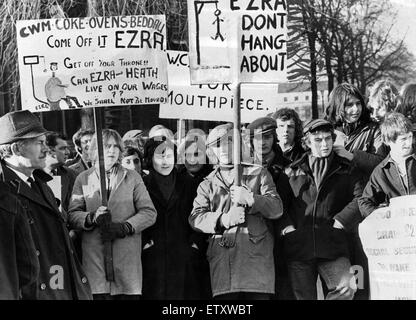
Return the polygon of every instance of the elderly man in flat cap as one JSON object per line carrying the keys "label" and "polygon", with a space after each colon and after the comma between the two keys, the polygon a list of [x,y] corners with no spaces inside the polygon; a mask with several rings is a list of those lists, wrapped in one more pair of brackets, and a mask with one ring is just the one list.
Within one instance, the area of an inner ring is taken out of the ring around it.
{"label": "elderly man in flat cap", "polygon": [[47,149],[45,143],[47,131],[43,128],[36,116],[28,111],[16,111],[7,114],[0,118],[0,154],[1,158],[0,179],[8,184],[23,206],[25,208],[40,267],[40,271],[32,299],[52,299],[56,300],[87,299],[92,298],[88,280],[84,275],[78,260],[74,254],[74,250],[68,234],[64,217],[60,212],[52,191],[47,185],[45,179],[51,178],[46,173],[38,169],[43,169],[46,165],[45,161]]}
{"label": "elderly man in flat cap", "polygon": [[273,236],[268,225],[270,220],[281,217],[283,210],[282,202],[277,192],[271,176],[266,169],[261,166],[243,166],[241,186],[236,186],[234,182],[233,170],[233,124],[224,124],[213,129],[208,136],[206,143],[211,163],[217,164],[217,168],[200,183],[189,220],[192,227],[196,230],[210,235],[207,253],[210,267],[211,283],[213,295],[216,299],[240,299],[253,300],[268,299],[275,290],[275,279],[273,255]]}
{"label": "elderly man in flat cap", "polygon": [[316,281],[319,274],[324,281],[328,290],[326,299],[337,300],[347,300],[352,299],[356,290],[355,278],[351,271],[350,258],[347,239],[350,233],[361,220],[357,200],[362,195],[363,186],[359,176],[355,173],[350,162],[334,153],[333,146],[335,139],[334,129],[327,120],[317,119],[307,124],[304,129],[304,142],[311,149],[286,170],[294,194],[294,198],[282,229],[283,240],[290,278],[296,299],[303,300],[312,300],[317,299]]}

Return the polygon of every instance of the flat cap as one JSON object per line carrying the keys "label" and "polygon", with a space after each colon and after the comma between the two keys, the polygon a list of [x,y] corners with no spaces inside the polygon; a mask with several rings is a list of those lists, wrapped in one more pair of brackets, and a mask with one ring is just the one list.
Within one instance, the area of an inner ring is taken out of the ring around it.
{"label": "flat cap", "polygon": [[328,121],[324,119],[316,119],[312,120],[304,126],[303,133],[304,135],[310,132],[313,132],[321,128],[326,128],[330,130],[333,130],[333,125]]}
{"label": "flat cap", "polygon": [[38,118],[34,114],[27,110],[20,111],[10,112],[0,118],[0,145],[5,144],[10,144],[23,139],[35,138],[45,134],[49,132],[42,126]]}
{"label": "flat cap", "polygon": [[255,134],[264,134],[269,132],[273,132],[277,127],[276,122],[277,121],[270,117],[262,117],[255,120],[248,125],[246,129],[250,131],[250,136],[252,136]]}
{"label": "flat cap", "polygon": [[229,133],[229,131],[233,129],[233,123],[226,123],[228,124],[223,124],[218,126],[211,130],[207,138],[206,142],[206,146],[208,147],[213,145],[217,143],[218,142]]}

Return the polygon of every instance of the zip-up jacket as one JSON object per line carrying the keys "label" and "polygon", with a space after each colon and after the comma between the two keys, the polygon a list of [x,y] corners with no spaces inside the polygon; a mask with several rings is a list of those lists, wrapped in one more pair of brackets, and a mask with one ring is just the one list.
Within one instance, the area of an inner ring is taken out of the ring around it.
{"label": "zip-up jacket", "polygon": [[369,215],[382,203],[389,203],[390,199],[395,197],[407,195],[412,195],[416,194],[416,156],[415,154],[406,159],[407,183],[404,183],[398,171],[397,166],[392,159],[390,155],[377,166],[371,176],[369,181],[364,189],[362,197],[358,200],[360,212],[365,219]]}

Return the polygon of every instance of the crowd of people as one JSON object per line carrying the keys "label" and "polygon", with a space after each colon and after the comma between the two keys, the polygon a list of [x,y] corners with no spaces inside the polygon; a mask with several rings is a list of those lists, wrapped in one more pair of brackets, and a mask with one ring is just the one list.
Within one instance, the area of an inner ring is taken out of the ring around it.
{"label": "crowd of people", "polygon": [[[321,280],[324,297],[330,300],[370,299],[368,261],[358,234],[359,223],[379,207],[388,205],[390,198],[416,193],[414,126],[416,122],[416,84],[406,84],[399,91],[391,81],[383,80],[374,84],[367,98],[353,85],[346,83],[338,84],[330,94],[324,117],[303,124],[294,109],[282,108],[250,123],[242,131],[241,182],[234,178],[234,126],[230,123],[218,125],[208,133],[193,128],[180,140],[165,126],[155,125],[148,133],[138,129],[127,132],[122,138],[115,129],[102,130],[104,177],[100,177],[97,136],[93,130],[81,129],[72,136],[77,155],[71,160],[68,142],[64,135],[46,130],[30,111],[14,111],[0,117],[0,299],[143,300],[292,300],[317,299],[317,279]],[[357,265],[364,269],[364,286],[358,287],[352,267]],[[47,184],[57,178],[61,186],[52,190]]]}

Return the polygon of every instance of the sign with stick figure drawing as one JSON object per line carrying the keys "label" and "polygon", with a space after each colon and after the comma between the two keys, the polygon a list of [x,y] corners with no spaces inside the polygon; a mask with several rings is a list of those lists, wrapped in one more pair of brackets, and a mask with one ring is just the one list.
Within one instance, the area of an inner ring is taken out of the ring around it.
{"label": "sign with stick figure drawing", "polygon": [[206,83],[231,83],[233,79],[232,68],[233,57],[231,47],[235,37],[229,33],[233,30],[230,26],[230,16],[227,12],[227,7],[221,6],[221,2],[216,0],[212,1],[199,0],[197,1],[188,1],[189,36],[191,76],[191,80],[193,84]]}
{"label": "sign with stick figure drawing", "polygon": [[89,17],[81,18],[65,18],[38,20],[22,20],[16,22],[22,108],[35,112],[137,104],[155,104],[167,102],[166,24],[164,15],[138,16]]}
{"label": "sign with stick figure drawing", "polygon": [[250,82],[287,82],[287,59],[287,5],[286,0],[232,0],[228,1],[214,0],[188,0],[190,62],[191,78],[192,84]]}

